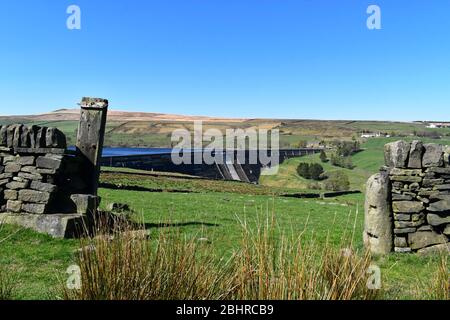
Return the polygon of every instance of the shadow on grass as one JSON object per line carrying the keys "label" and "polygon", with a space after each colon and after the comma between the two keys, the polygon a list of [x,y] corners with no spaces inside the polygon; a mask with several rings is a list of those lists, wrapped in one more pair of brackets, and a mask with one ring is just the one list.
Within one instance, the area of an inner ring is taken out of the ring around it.
{"label": "shadow on grass", "polygon": [[116,190],[136,191],[143,192],[150,192],[159,193],[163,192],[172,193],[195,193],[194,191],[190,190],[167,189],[154,188],[150,188],[138,186],[128,185],[123,185],[108,183],[100,183],[99,187],[102,188]]}
{"label": "shadow on grass", "polygon": [[176,227],[195,226],[199,226],[214,227],[218,227],[221,225],[213,223],[198,222],[194,221],[194,222],[174,223],[146,223],[143,225],[145,229],[158,228],[165,228]]}

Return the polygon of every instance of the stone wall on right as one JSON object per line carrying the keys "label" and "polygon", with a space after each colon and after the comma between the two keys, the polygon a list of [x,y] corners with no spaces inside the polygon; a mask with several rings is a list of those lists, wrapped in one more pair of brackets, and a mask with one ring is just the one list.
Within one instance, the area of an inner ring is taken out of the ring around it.
{"label": "stone wall on right", "polygon": [[[391,238],[392,244],[391,251],[406,253],[411,252],[425,253],[435,251],[449,250],[450,228],[450,170],[449,157],[450,147],[432,143],[424,144],[419,141],[408,142],[398,141],[385,145],[385,166],[381,168],[381,174],[387,178],[384,182],[388,191],[386,199],[381,198],[381,202],[385,200],[387,211],[377,213],[390,218],[392,231]],[[369,189],[365,191],[369,194],[373,190]],[[368,212],[366,207],[366,221]]]}

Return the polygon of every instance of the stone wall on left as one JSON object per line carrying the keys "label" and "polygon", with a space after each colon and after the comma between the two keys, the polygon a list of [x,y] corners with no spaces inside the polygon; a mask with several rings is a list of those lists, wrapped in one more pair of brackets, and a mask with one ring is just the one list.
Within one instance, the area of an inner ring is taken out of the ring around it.
{"label": "stone wall on left", "polygon": [[46,214],[68,212],[76,212],[73,202],[69,200],[72,194],[83,193],[84,183],[76,180],[77,162],[77,157],[68,153],[66,147],[66,137],[59,129],[15,124],[0,127],[0,212],[39,214]]}

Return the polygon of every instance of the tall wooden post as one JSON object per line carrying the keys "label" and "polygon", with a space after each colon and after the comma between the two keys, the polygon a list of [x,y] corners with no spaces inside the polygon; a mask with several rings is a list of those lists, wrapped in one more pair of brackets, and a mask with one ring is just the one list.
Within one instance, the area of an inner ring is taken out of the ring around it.
{"label": "tall wooden post", "polygon": [[76,143],[77,150],[84,159],[83,170],[83,179],[87,186],[86,189],[86,193],[94,195],[97,195],[97,191],[100,172],[100,162],[102,154],[108,106],[108,100],[104,99],[83,97],[81,103],[81,114]]}

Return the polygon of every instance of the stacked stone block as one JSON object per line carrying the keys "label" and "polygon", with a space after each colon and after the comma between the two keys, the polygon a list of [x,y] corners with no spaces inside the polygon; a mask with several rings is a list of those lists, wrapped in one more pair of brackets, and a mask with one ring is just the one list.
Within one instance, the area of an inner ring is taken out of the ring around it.
{"label": "stacked stone block", "polygon": [[54,202],[57,197],[63,169],[66,146],[66,137],[59,129],[34,126],[17,125],[1,126],[0,129],[0,211],[5,212],[39,214],[52,213],[55,209]]}
{"label": "stacked stone block", "polygon": [[[411,143],[403,141],[398,141],[385,145],[385,165],[381,170],[380,174],[388,177],[383,183],[389,191],[388,197],[378,197],[373,206],[368,201],[376,190],[368,184],[366,200],[366,228],[365,237],[370,238],[370,231],[374,226],[370,225],[371,215],[374,207],[387,208],[377,212],[378,215],[391,218],[392,237],[375,235],[372,242],[376,244],[372,249],[373,253],[381,250],[380,243],[386,243],[385,239],[394,239],[390,251],[401,252],[428,252],[433,250],[448,249],[450,236],[450,180],[449,147],[436,144],[424,144],[418,140]],[[384,253],[388,250],[384,246]]]}

